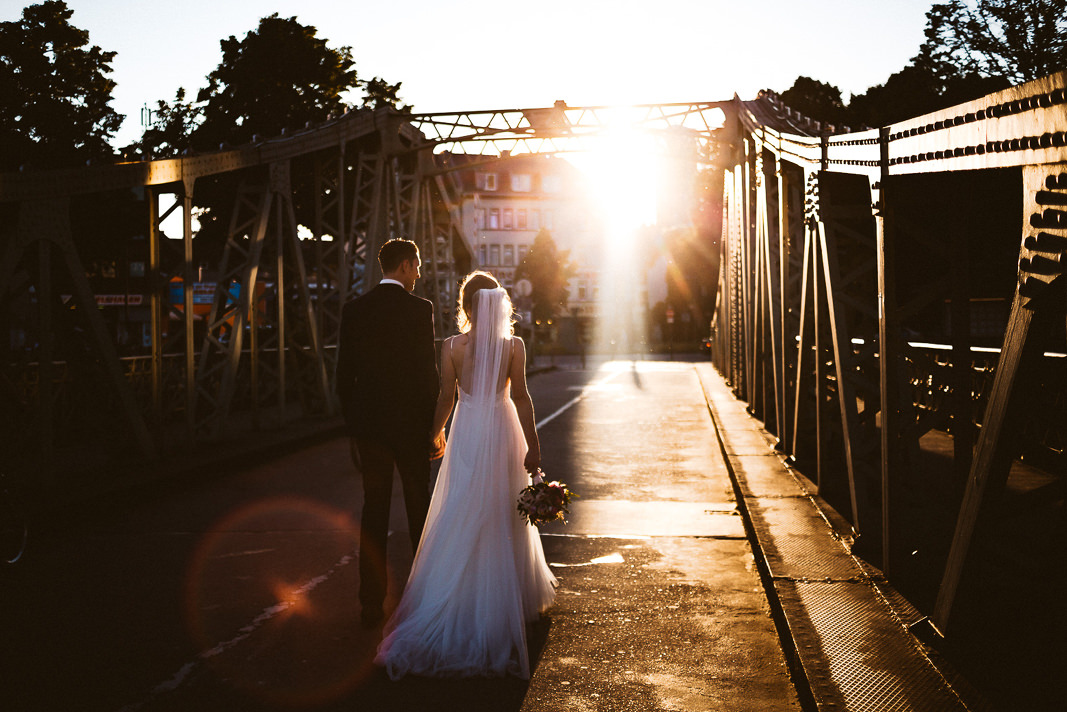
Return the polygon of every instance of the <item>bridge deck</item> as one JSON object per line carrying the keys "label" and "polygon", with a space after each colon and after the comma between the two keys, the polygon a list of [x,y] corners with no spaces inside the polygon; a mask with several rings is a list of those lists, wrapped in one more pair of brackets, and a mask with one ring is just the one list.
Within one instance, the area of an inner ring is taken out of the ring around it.
{"label": "bridge deck", "polygon": [[[25,565],[5,578],[3,667],[5,708],[15,709],[200,710],[268,709],[279,703],[317,709],[550,711],[582,709],[797,710],[817,704],[820,709],[923,710],[964,709],[953,691],[906,628],[907,610],[875,572],[855,560],[709,364],[638,361],[609,363],[589,370],[562,368],[532,379],[548,473],[570,482],[580,494],[569,523],[544,530],[545,551],[561,583],[556,604],[542,623],[530,628],[535,664],[532,680],[389,681],[369,664],[377,638],[358,626],[356,543],[361,496],[344,437],[312,444],[240,471],[178,486],[154,486],[132,498],[86,506],[81,517],[40,535]],[[398,591],[411,560],[404,531],[395,531],[390,557]],[[397,530],[405,525],[399,498],[392,517]]]}

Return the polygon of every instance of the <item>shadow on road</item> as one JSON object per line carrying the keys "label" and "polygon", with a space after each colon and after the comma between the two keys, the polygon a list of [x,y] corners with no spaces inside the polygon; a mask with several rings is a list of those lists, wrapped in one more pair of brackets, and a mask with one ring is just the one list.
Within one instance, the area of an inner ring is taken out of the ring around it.
{"label": "shadow on road", "polygon": [[[517,711],[522,707],[530,681],[511,677],[497,678],[435,679],[410,676],[394,682],[389,679],[382,668],[375,668],[371,677],[350,694],[332,704],[319,708],[327,711],[374,710],[378,712],[422,712],[463,710],[467,712],[504,712]],[[545,617],[527,628],[531,667],[535,669],[551,628],[551,618]]]}

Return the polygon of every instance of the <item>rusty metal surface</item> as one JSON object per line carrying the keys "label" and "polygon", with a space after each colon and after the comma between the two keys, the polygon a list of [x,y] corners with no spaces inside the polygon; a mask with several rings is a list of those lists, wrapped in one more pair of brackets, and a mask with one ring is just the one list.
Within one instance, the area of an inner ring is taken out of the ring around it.
{"label": "rusty metal surface", "polygon": [[847,549],[833,534],[824,518],[807,498],[791,498],[773,499],[753,498],[746,503],[772,577],[806,580],[859,580],[862,576],[862,572]]}
{"label": "rusty metal surface", "polygon": [[866,712],[921,711],[942,712],[967,709],[926,657],[913,638],[897,622],[885,604],[867,583],[779,580],[775,586],[797,645],[798,653],[819,708]]}

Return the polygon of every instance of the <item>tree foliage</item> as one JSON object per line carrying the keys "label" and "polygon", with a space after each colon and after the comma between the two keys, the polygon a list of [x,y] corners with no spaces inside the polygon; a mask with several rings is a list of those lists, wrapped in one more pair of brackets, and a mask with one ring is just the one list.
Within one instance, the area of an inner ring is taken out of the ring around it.
{"label": "tree foliage", "polygon": [[362,101],[362,107],[374,109],[384,106],[390,106],[403,113],[410,113],[413,108],[409,105],[403,104],[398,93],[402,83],[391,84],[379,77],[375,77],[370,80],[360,81],[360,85],[364,87],[365,95]]}
{"label": "tree foliage", "polygon": [[980,77],[1001,77],[1011,84],[1023,83],[1067,68],[1067,0],[951,0],[935,4],[927,14],[926,39],[916,59],[940,71],[946,81],[974,75]]}
{"label": "tree foliage", "polygon": [[109,142],[124,118],[109,106],[115,82],[108,77],[115,54],[89,43],[89,33],[69,23],[73,12],[63,0],[48,0],[25,8],[19,20],[0,23],[0,168],[9,170],[23,164],[39,167],[68,166],[113,155]]}
{"label": "tree foliage", "polygon": [[343,94],[358,85],[350,47],[330,48],[325,39],[319,38],[315,27],[300,24],[295,17],[281,18],[276,13],[260,20],[258,27],[240,40],[233,36],[221,41],[222,62],[207,78],[208,85],[198,93],[197,101],[203,105],[202,121],[192,133],[194,149],[215,149],[221,143],[239,144],[249,142],[257,134],[264,137],[277,136],[285,129],[301,129],[307,122],[318,123],[344,111]]}
{"label": "tree foliage", "polygon": [[565,307],[568,296],[568,282],[575,272],[575,266],[569,259],[569,251],[560,251],[549,231],[542,228],[537,234],[529,251],[516,271],[515,279],[528,279],[532,285],[531,296],[533,318],[537,321],[546,321],[554,317]]}
{"label": "tree foliage", "polygon": [[222,59],[218,66],[206,79],[207,85],[198,91],[195,101],[187,100],[185,88],[179,88],[173,101],[157,100],[152,127],[146,130],[139,147],[157,157],[177,155],[186,149],[201,151],[215,150],[221,145],[238,145],[250,142],[257,135],[264,138],[280,135],[283,130],[299,130],[309,123],[320,123],[352,107],[347,95],[361,87],[364,91],[361,106],[367,108],[390,106],[405,112],[412,110],[398,97],[401,83],[391,84],[379,76],[367,81],[358,79],[350,46],[331,47],[314,26],[300,24],[296,17],[282,18],[276,13],[260,20],[259,25],[239,41],[234,35],[220,41]]}
{"label": "tree foliage", "polygon": [[799,76],[791,88],[781,93],[782,100],[793,109],[811,118],[836,125],[848,125],[850,117],[842,100],[841,91],[835,86],[804,76]]}
{"label": "tree foliage", "polygon": [[187,101],[185,89],[181,87],[176,91],[174,102],[158,101],[150,126],[145,130],[139,143],[135,146],[153,157],[169,157],[177,155],[188,147],[193,132],[201,120],[202,107],[191,101]]}
{"label": "tree foliage", "polygon": [[870,87],[866,92],[853,96],[846,107],[841,107],[840,94],[835,87],[800,76],[793,87],[781,94],[787,105],[813,118],[837,124],[846,123],[855,128],[882,126],[972,100],[1011,85],[1039,78],[1067,68],[1067,0],[952,0],[934,4],[927,14],[926,39],[907,66],[890,76],[885,83]]}
{"label": "tree foliage", "polygon": [[854,127],[866,126],[873,127],[886,125],[969,101],[1006,87],[1008,83],[1005,79],[997,77],[984,77],[974,74],[948,77],[937,71],[928,61],[917,57],[910,65],[890,76],[884,84],[872,86],[864,93],[852,97],[848,107],[852,117]]}

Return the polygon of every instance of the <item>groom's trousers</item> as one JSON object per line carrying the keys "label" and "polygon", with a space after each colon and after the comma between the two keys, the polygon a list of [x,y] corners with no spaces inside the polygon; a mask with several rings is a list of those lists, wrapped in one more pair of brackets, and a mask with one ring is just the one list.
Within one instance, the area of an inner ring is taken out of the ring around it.
{"label": "groom's trousers", "polygon": [[429,483],[431,470],[428,450],[424,447],[408,447],[360,438],[355,440],[354,455],[358,454],[358,466],[362,475],[364,499],[360,527],[359,561],[360,583],[359,599],[364,613],[381,611],[388,583],[386,557],[390,512],[395,469],[399,474],[402,486],[412,553],[416,551],[421,537],[430,501]]}

